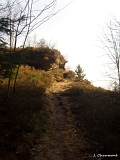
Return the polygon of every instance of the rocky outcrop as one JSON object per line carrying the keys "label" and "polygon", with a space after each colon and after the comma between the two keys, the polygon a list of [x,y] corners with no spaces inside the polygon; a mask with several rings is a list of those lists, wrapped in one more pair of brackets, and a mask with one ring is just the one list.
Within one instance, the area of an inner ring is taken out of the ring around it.
{"label": "rocky outcrop", "polygon": [[61,54],[60,51],[59,51],[56,49],[52,49],[48,47],[43,47],[39,48],[28,48],[27,51],[27,57],[26,64],[30,66],[35,67],[37,69],[42,69],[48,71],[46,70],[50,70],[58,68],[65,69],[65,65],[67,62]]}

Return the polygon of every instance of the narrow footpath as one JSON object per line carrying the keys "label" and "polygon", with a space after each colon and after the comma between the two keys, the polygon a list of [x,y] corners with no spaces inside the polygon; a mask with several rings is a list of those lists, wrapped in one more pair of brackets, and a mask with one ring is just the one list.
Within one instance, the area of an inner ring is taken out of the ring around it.
{"label": "narrow footpath", "polygon": [[78,136],[75,128],[75,124],[74,119],[70,111],[70,105],[71,105],[67,96],[63,95],[63,92],[67,90],[67,89],[71,87],[71,82],[59,82],[54,85],[52,89],[52,96],[51,100],[52,106],[52,111],[51,122],[53,127],[51,135],[50,143],[48,151],[46,155],[46,160],[77,160],[82,159],[83,155],[81,155],[79,154],[79,150],[80,148],[83,149],[85,144],[84,141],[81,135],[81,140],[80,138],[78,142]]}
{"label": "narrow footpath", "polygon": [[86,143],[84,137],[80,131],[76,130],[75,121],[73,115],[71,114],[70,107],[71,105],[69,101],[69,98],[63,94],[67,89],[71,87],[71,82],[61,82],[54,84],[54,85],[51,89],[52,94],[51,99],[51,119],[50,117],[51,123],[51,132],[48,138],[45,143],[47,143],[47,147],[46,152],[42,158],[38,157],[37,160],[85,160],[83,159],[87,160],[92,159],[86,155],[86,149],[85,151],[86,146]]}

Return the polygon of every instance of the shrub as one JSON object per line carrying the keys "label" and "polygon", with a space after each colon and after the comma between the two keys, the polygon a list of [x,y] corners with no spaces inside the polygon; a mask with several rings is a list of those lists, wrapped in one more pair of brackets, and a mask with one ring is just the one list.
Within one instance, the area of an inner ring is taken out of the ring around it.
{"label": "shrub", "polygon": [[[1,126],[0,135],[0,153],[0,159],[7,159],[5,160],[11,159],[24,160],[28,159],[30,160],[34,159],[33,156],[33,150],[31,153],[31,148],[34,148],[35,145],[41,144],[42,147],[42,139],[48,129],[50,124],[49,121],[49,111],[50,113],[49,104],[49,97],[46,93],[46,88],[50,87],[51,83],[51,75],[44,71],[39,70],[35,70],[35,69],[28,66],[21,66],[19,72],[18,78],[17,80],[16,91],[14,96],[13,98],[10,94],[10,100],[13,99],[10,104],[9,109],[8,107],[9,112],[3,112],[3,109],[5,105],[5,101],[4,99],[6,95],[7,85],[7,79],[4,79],[3,83],[1,84],[0,82],[0,128]],[[10,90],[12,94],[12,86]],[[13,81],[11,81],[12,85]]]}
{"label": "shrub", "polygon": [[63,73],[63,76],[66,80],[67,78],[70,79],[74,79],[75,77],[75,73],[73,71],[69,70],[70,71],[65,71],[67,72]]}
{"label": "shrub", "polygon": [[92,152],[101,153],[115,153],[120,154],[120,143],[119,145],[120,137],[120,115],[119,117],[120,109],[120,98],[119,93],[118,93],[111,91],[111,92],[106,90],[99,87],[95,87],[92,85],[83,81],[84,82],[77,82],[67,91],[67,95],[69,95],[70,100],[72,104],[71,108],[71,112],[72,112],[75,118],[76,122],[76,127],[78,130],[82,128],[84,133],[88,137],[87,142],[89,142],[89,150],[93,155],[94,153]]}

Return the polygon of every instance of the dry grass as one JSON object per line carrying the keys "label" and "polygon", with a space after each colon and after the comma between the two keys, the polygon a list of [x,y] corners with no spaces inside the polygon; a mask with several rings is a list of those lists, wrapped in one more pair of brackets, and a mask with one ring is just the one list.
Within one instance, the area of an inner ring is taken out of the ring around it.
{"label": "dry grass", "polygon": [[71,88],[65,93],[63,93],[69,97],[72,104],[71,107],[71,111],[75,118],[76,122],[76,128],[79,133],[79,129],[83,132],[85,137],[86,137],[87,142],[89,142],[89,147],[87,151],[85,151],[93,155],[94,153],[99,154],[97,153],[106,154],[120,154],[120,143],[119,145],[120,139],[120,114],[119,116],[120,110],[120,97],[119,93],[114,92],[105,90],[101,88],[94,87],[93,85],[83,82],[75,82]]}
{"label": "dry grass", "polygon": [[[49,104],[49,97],[50,96],[45,93],[46,89],[47,88],[51,86],[52,80],[51,75],[43,71],[36,70],[27,66],[25,67],[22,66],[20,69],[19,75],[17,80],[16,93],[12,102],[9,106],[9,109],[7,107],[7,111],[9,110],[9,112],[4,111],[5,102],[7,85],[7,79],[3,80],[3,84],[0,84],[1,97],[0,104],[0,129],[1,127],[0,134],[0,159],[8,160],[12,159],[13,160],[22,160],[26,159],[33,160],[36,153],[38,152],[40,153],[42,149],[43,151],[42,144],[42,140],[45,136],[47,131],[48,130],[50,125],[49,120],[50,109]],[[11,86],[11,92],[9,93],[12,93],[12,88]],[[11,84],[13,83],[12,81]]]}
{"label": "dry grass", "polygon": [[[51,110],[49,98],[50,98],[48,93],[54,92],[54,93],[58,92],[62,94],[63,92],[63,100],[65,95],[69,100],[69,105],[67,106],[70,114],[74,119],[71,123],[75,122],[75,126],[73,126],[76,132],[78,140],[83,134],[83,138],[87,143],[87,147],[82,150],[77,149],[76,153],[80,152],[91,155],[99,153],[104,154],[120,154],[120,115],[119,117],[120,109],[120,95],[115,92],[104,90],[104,89],[95,87],[86,81],[82,82],[76,82],[68,81],[63,79],[63,70],[58,70],[50,71],[46,72],[42,70],[35,70],[34,68],[21,66],[17,81],[16,93],[12,102],[9,109],[9,113],[4,111],[4,108],[6,101],[7,79],[3,79],[3,83],[0,83],[0,129],[0,159],[7,160],[24,160],[28,159],[31,160],[35,159],[36,153],[40,156],[44,155],[47,143],[49,143],[46,134],[48,137],[48,130],[50,131],[51,124],[49,122],[51,114]],[[46,139],[46,145],[42,140]],[[55,82],[60,80],[60,78],[62,82]],[[75,138],[76,142],[77,142],[76,136]],[[71,146],[67,146],[68,148]],[[12,86],[11,91],[12,93]]]}

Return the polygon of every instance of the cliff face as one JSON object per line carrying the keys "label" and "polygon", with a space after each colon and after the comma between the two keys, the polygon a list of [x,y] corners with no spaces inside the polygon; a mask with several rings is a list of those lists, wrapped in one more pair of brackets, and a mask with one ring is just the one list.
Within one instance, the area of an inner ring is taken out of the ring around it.
{"label": "cliff face", "polygon": [[48,71],[46,70],[50,70],[58,68],[65,69],[65,65],[67,62],[61,54],[60,51],[56,50],[57,49],[52,49],[48,47],[40,47],[42,48],[38,48],[34,49],[30,48],[27,50],[27,56],[28,54],[26,64],[28,64],[28,65],[36,68],[37,69],[42,69]]}

